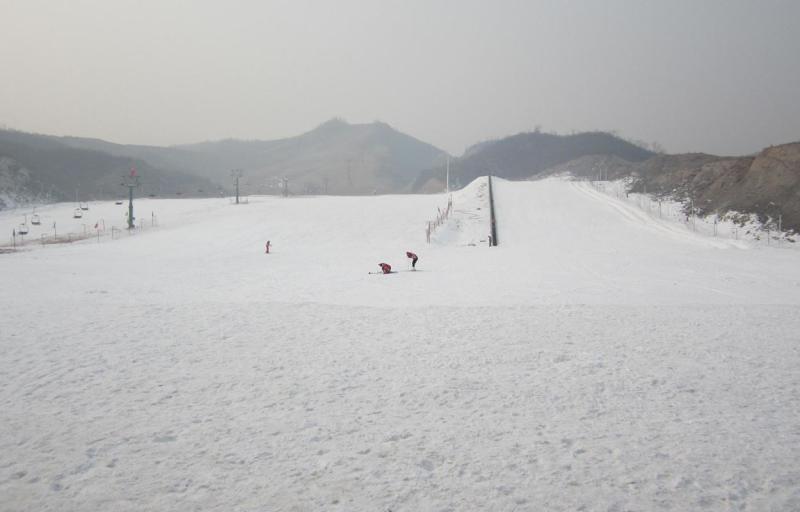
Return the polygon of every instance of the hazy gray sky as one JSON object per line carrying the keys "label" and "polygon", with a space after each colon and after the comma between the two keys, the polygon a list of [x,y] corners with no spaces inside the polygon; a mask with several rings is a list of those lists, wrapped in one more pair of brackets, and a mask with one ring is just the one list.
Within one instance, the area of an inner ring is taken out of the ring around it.
{"label": "hazy gray sky", "polygon": [[800,140],[800,1],[671,0],[523,1],[355,1],[266,1],[0,0],[0,123],[21,130],[97,137],[117,142],[165,145],[231,137],[269,139],[299,134],[336,115],[352,122],[382,121],[457,155],[477,141],[535,128],[563,132],[616,128],[623,136],[662,143],[671,152],[698,150],[742,155],[772,144]]}

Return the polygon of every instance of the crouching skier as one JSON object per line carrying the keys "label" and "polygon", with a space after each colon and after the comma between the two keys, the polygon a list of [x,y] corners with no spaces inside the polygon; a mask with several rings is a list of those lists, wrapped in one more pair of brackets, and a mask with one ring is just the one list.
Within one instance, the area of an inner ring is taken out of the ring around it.
{"label": "crouching skier", "polygon": [[415,270],[415,266],[418,260],[418,256],[415,253],[406,251],[406,256],[411,259],[412,266],[412,270]]}
{"label": "crouching skier", "polygon": [[380,267],[383,274],[386,274],[391,273],[391,266],[387,263],[379,263],[379,267]]}

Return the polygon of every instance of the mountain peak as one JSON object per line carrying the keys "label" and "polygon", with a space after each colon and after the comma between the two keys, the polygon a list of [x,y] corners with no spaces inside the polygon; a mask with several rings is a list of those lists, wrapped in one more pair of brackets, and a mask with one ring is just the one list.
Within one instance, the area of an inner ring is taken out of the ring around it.
{"label": "mountain peak", "polygon": [[324,122],[312,130],[312,132],[322,132],[337,131],[350,126],[348,122],[342,118],[338,117],[334,117]]}

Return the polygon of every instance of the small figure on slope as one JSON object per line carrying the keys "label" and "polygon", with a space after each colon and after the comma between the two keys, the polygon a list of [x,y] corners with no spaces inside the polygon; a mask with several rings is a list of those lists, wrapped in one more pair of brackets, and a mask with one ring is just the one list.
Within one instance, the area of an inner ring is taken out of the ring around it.
{"label": "small figure on slope", "polygon": [[412,266],[412,270],[415,270],[415,266],[418,260],[418,256],[414,253],[407,250],[406,255],[406,256],[411,259]]}
{"label": "small figure on slope", "polygon": [[268,239],[265,246],[265,254],[269,254],[270,253],[270,249],[271,243]]}
{"label": "small figure on slope", "polygon": [[391,266],[387,263],[379,263],[379,267],[380,267],[383,274],[387,274],[391,273]]}

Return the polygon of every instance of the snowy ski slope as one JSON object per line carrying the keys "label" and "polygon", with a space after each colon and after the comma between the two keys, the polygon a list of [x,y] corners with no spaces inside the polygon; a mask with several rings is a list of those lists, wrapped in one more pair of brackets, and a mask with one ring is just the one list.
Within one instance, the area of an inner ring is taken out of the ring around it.
{"label": "snowy ski slope", "polygon": [[[159,226],[133,236],[42,246],[0,256],[0,503],[0,510],[310,510],[796,510],[800,502],[800,252],[696,235],[682,225],[658,220],[581,182],[554,180],[494,183],[500,246],[489,249],[485,179],[453,194],[455,212],[426,245],[424,224],[446,205],[446,196],[255,198],[238,207],[225,199],[137,201],[137,217],[157,217]],[[92,204],[88,221],[124,226],[124,205]],[[83,229],[70,218],[74,204],[38,209],[44,224]],[[419,271],[370,276],[381,260],[406,271],[405,250],[420,254]],[[7,232],[22,220],[20,211],[0,213],[0,230]],[[272,255],[263,254],[266,239],[273,241]]]}

